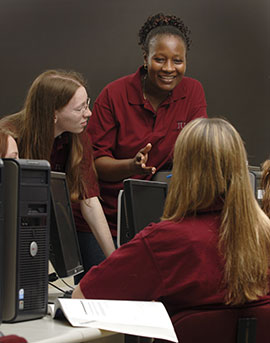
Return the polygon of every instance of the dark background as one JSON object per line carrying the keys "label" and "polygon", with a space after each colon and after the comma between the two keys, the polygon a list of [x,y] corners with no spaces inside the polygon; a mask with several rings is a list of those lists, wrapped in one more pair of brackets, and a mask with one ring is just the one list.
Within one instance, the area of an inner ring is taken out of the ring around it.
{"label": "dark background", "polygon": [[196,78],[201,81],[204,87],[208,104],[208,116],[224,116],[237,128],[245,142],[248,153],[249,164],[257,165],[270,156],[269,134],[270,114],[270,0],[264,0],[97,0],[0,0],[0,58],[1,74],[0,89],[0,116],[18,111],[22,107],[27,90],[36,76],[45,70],[52,68],[73,69],[82,73],[88,81],[89,96],[94,100],[104,86],[109,82],[121,76],[134,72],[143,61],[137,35],[140,28],[148,16],[162,11],[166,14],[174,14],[182,18],[192,31],[192,45],[188,57],[187,75]]}

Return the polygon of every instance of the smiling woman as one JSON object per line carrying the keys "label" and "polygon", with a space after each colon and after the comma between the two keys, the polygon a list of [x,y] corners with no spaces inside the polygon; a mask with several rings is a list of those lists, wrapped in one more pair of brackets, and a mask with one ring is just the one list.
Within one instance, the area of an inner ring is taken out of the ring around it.
{"label": "smiling woman", "polygon": [[185,76],[186,66],[186,56],[190,46],[189,28],[177,16],[160,14],[149,17],[139,31],[139,44],[142,48],[144,65],[139,68],[136,73],[126,76],[111,83],[104,88],[94,104],[92,116],[89,120],[90,124],[87,128],[91,135],[93,142],[95,163],[99,178],[103,207],[113,235],[116,235],[117,199],[119,191],[123,186],[122,180],[130,177],[150,180],[155,172],[172,168],[172,152],[174,144],[179,133],[186,123],[196,118],[207,116],[205,95],[201,84],[196,80]]}
{"label": "smiling woman", "polygon": [[176,36],[161,35],[157,38],[153,38],[149,47],[149,53],[145,55],[145,68],[149,72],[144,75],[143,82],[143,91],[144,99],[149,101],[155,111],[156,111],[161,103],[167,98],[169,94],[180,82],[183,78],[186,70],[186,46],[182,39]]}
{"label": "smiling woman", "polygon": [[[66,172],[67,180],[72,201],[73,211],[85,272],[92,266],[99,263],[113,252],[115,248],[109,228],[99,201],[99,192],[93,160],[90,137],[84,129],[91,114],[89,107],[90,100],[86,89],[86,83],[79,73],[56,70],[49,70],[38,76],[31,85],[26,98],[25,105],[21,112],[3,118],[0,122],[0,126],[10,130],[17,139],[20,157],[28,159],[44,159],[50,161],[52,171]],[[75,277],[77,282],[81,277],[82,273]]]}

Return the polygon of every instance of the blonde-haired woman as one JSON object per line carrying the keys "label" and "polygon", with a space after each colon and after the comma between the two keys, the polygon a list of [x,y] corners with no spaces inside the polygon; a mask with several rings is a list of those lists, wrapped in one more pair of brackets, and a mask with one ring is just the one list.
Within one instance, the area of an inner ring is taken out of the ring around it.
{"label": "blonde-haired woman", "polygon": [[[0,126],[10,130],[17,139],[20,157],[30,159],[45,159],[50,161],[52,170],[66,173],[68,183],[73,204],[73,210],[85,272],[93,265],[97,264],[110,255],[115,249],[110,231],[98,198],[99,192],[93,161],[90,137],[84,130],[92,113],[89,108],[89,100],[86,88],[86,83],[80,74],[72,71],[48,70],[37,77],[32,84],[27,95],[24,107],[21,112],[3,118],[0,122]],[[80,278],[81,274],[77,278],[77,282]]]}
{"label": "blonde-haired woman", "polygon": [[183,310],[206,306],[220,307],[226,305],[240,305],[255,301],[259,302],[268,301],[269,281],[270,237],[270,221],[258,205],[251,189],[246,161],[246,154],[243,143],[237,131],[226,120],[200,118],[188,123],[179,135],[175,144],[172,177],[161,223],[149,225],[129,242],[118,249],[100,265],[89,271],[84,277],[73,293],[73,297],[144,300],[158,300],[163,302],[171,316]]}

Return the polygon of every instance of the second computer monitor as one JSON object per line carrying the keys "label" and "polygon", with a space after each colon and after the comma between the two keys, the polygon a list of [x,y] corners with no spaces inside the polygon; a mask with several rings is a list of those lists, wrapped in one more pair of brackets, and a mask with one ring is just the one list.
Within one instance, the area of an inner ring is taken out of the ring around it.
{"label": "second computer monitor", "polygon": [[145,227],[152,222],[159,222],[162,215],[167,192],[167,183],[163,182],[132,179],[126,179],[124,182],[124,190],[120,193],[118,207],[118,246],[119,246],[127,242],[131,239],[140,231]]}
{"label": "second computer monitor", "polygon": [[73,215],[71,206],[70,197],[65,175],[64,173],[55,172],[51,172],[51,211],[50,234],[50,260],[58,276],[62,278],[75,275],[83,271],[82,261]]}

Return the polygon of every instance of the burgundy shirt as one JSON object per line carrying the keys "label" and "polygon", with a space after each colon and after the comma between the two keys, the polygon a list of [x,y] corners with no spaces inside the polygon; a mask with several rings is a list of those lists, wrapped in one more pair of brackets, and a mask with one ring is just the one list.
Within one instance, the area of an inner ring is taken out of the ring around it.
{"label": "burgundy shirt", "polygon": [[[134,74],[128,75],[113,82],[106,86],[98,97],[94,105],[92,116],[89,121],[87,129],[93,139],[94,157],[108,156],[119,159],[133,158],[140,149],[150,142],[152,146],[147,165],[156,167],[157,171],[163,169],[171,169],[173,147],[179,133],[186,123],[198,117],[207,117],[205,95],[201,84],[196,80],[186,77],[177,85],[170,95],[159,107],[155,112],[151,105],[143,96],[141,82],[142,67]],[[123,188],[122,182],[116,183],[100,181],[100,188],[103,208],[113,234],[116,235],[117,201],[119,190]],[[131,178],[150,179],[152,175],[133,175]]]}
{"label": "burgundy shirt", "polygon": [[180,222],[165,221],[155,224],[151,224],[135,236],[130,242],[123,245],[119,248],[108,258],[98,266],[91,268],[81,281],[80,286],[85,298],[98,299],[133,300],[148,301],[154,300],[163,302],[170,316],[182,311],[200,307],[224,307],[225,290],[222,284],[224,263],[217,248],[218,238],[218,231],[220,224],[220,211],[202,213],[194,217],[188,217]]}
{"label": "burgundy shirt", "polygon": [[[92,197],[99,196],[99,187],[98,185],[95,171],[93,167],[93,159],[92,146],[90,138],[88,134],[84,131],[80,136],[80,138],[84,148],[83,159],[80,166],[83,180],[84,180],[86,187],[86,198],[90,198]],[[61,172],[66,172],[66,165],[68,157],[70,153],[70,134],[66,132],[61,135],[55,138],[55,139],[51,156],[51,170]],[[85,232],[91,230],[89,226],[86,221],[82,217],[79,203],[74,203],[73,201],[72,206],[74,218],[77,230]]]}

